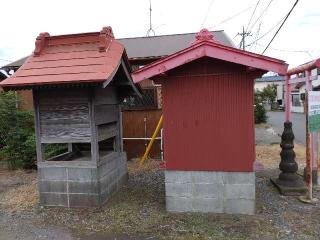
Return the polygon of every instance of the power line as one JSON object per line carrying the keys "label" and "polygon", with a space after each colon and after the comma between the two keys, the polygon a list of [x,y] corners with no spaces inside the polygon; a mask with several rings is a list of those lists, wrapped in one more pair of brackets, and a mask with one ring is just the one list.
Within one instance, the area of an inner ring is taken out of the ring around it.
{"label": "power line", "polygon": [[246,46],[250,46],[256,42],[257,42],[266,36],[276,28],[285,18],[284,16],[283,19],[282,17],[280,21],[279,21],[272,27],[260,37],[249,44]]}
{"label": "power line", "polygon": [[296,1],[286,16],[284,20],[274,35],[266,47],[262,53],[263,55],[265,52],[273,41],[279,32],[286,21],[295,7],[299,1],[300,0],[296,0]]}
{"label": "power line", "polygon": [[250,24],[254,15],[259,4],[261,0],[258,0],[252,13],[247,26],[246,28],[246,32],[247,32]]}
{"label": "power line", "polygon": [[259,20],[260,19],[261,19],[268,9],[273,1],[274,0],[270,0],[268,4],[265,9],[261,12],[260,16],[255,20],[251,27],[249,31],[251,31]]}
{"label": "power line", "polygon": [[0,61],[13,62],[10,60],[4,59],[0,59]]}
{"label": "power line", "polygon": [[215,0],[211,0],[211,2],[210,2],[208,7],[207,10],[207,11],[201,25],[200,29],[202,29],[204,24],[205,24],[206,21],[210,11],[213,3]]}
{"label": "power line", "polygon": [[244,9],[229,17],[214,25],[208,28],[209,29],[211,29],[220,25],[231,20],[236,17],[247,11],[253,7],[255,5],[252,5]]}
{"label": "power line", "polygon": [[[285,49],[281,49],[269,47],[269,49],[276,51],[284,52],[299,53],[304,53],[308,55],[311,59],[313,59],[313,55],[309,52],[311,51],[305,50],[297,50]],[[266,47],[267,46],[256,43],[258,45],[262,47]]]}
{"label": "power line", "polygon": [[[255,43],[254,47],[255,51],[254,49],[255,52],[257,45],[257,40],[259,36],[262,23],[261,21],[260,23],[257,30],[255,37],[255,41],[254,39]],[[250,49],[250,51],[253,46],[252,44],[249,49]]]}

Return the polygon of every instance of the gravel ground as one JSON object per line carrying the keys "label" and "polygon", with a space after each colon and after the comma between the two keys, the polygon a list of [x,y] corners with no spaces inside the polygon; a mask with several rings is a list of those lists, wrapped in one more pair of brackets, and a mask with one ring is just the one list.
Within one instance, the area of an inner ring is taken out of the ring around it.
{"label": "gravel ground", "polygon": [[[300,202],[297,197],[287,196],[283,196],[279,194],[270,181],[271,176],[275,177],[279,175],[279,170],[265,170],[267,171],[258,172],[256,180],[257,198],[257,214],[265,216],[266,220],[273,224],[278,231],[277,238],[280,239],[320,239],[320,204],[311,205]],[[320,199],[320,191],[315,191],[313,196]]]}
{"label": "gravel ground", "polygon": [[278,133],[275,132],[275,130],[267,125],[263,124],[259,125],[256,125],[255,130],[255,138],[256,144],[276,144],[280,143],[281,139],[278,134]]}
{"label": "gravel ground", "polygon": [[[127,184],[109,200],[107,204],[101,208],[91,209],[77,209],[43,208],[36,205],[28,209],[16,209],[12,210],[4,203],[0,203],[0,240],[27,239],[70,239],[91,240],[126,239],[130,240],[137,239],[270,239],[319,239],[320,233],[320,204],[314,205],[309,205],[299,202],[296,197],[289,197],[281,196],[270,182],[270,176],[278,176],[278,170],[268,169],[257,173],[256,183],[257,195],[257,213],[253,216],[217,214],[170,214],[165,212],[164,189],[164,180],[163,171],[158,170],[158,162],[151,161],[142,169],[138,169],[137,162],[129,162],[130,179]],[[0,196],[0,201],[7,193],[18,187],[29,186],[35,176],[35,173],[2,173],[0,175],[0,185],[6,185],[5,189]],[[320,199],[320,195],[317,191],[314,195]]]}

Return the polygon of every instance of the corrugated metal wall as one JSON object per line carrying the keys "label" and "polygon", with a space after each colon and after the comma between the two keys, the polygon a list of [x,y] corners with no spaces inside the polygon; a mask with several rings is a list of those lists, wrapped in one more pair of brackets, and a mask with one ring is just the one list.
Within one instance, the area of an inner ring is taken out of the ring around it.
{"label": "corrugated metal wall", "polygon": [[252,171],[253,162],[255,158],[254,137],[253,94],[254,79],[247,74],[245,67],[233,64],[206,58],[201,60],[186,64],[182,67],[175,69],[163,82],[163,103],[164,125],[164,158],[166,162],[167,169],[174,170],[191,170],[236,171]]}

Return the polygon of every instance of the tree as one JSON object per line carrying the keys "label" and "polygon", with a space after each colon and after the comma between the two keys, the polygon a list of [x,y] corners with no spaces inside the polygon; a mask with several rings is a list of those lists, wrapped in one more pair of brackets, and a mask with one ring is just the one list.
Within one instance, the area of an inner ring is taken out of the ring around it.
{"label": "tree", "polygon": [[34,128],[34,121],[33,112],[17,108],[17,104],[19,100],[14,92],[1,92],[0,95],[0,158],[6,161],[10,169],[23,168],[31,168],[35,167],[36,157],[35,143]]}
{"label": "tree", "polygon": [[274,84],[269,84],[265,87],[264,87],[261,93],[261,97],[263,102],[267,102],[270,103],[272,109],[276,100],[277,94],[277,86]]}
{"label": "tree", "polygon": [[257,103],[259,104],[256,104],[254,110],[255,122],[256,124],[261,123],[265,123],[267,120],[266,111],[264,107],[261,103]]}
{"label": "tree", "polygon": [[264,97],[263,92],[257,89],[254,93],[254,116],[255,122],[256,124],[261,123],[265,123],[267,119],[266,112],[265,108],[264,108],[263,104],[265,101]]}

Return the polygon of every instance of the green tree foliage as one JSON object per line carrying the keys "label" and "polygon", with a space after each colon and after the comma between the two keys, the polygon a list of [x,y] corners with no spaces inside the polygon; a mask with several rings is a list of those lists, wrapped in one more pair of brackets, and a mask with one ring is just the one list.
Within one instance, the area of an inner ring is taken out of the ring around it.
{"label": "green tree foliage", "polygon": [[0,95],[0,159],[4,160],[7,162],[9,169],[26,168],[34,168],[35,166],[36,156],[35,143],[33,113],[30,111],[22,110],[17,108],[17,98],[14,92],[1,92]]}
{"label": "green tree foliage", "polygon": [[272,109],[276,100],[277,94],[277,86],[274,84],[268,84],[267,86],[262,89],[262,91],[258,90],[255,91],[255,102],[264,103],[269,103],[271,106]]}
{"label": "green tree foliage", "polygon": [[255,123],[257,124],[261,123],[265,123],[267,119],[266,112],[265,108],[264,108],[263,104],[265,101],[265,99],[262,91],[258,90],[256,90],[254,94],[254,111]]}
{"label": "green tree foliage", "polygon": [[255,103],[254,114],[255,118],[255,122],[256,124],[261,123],[265,123],[267,119],[265,107],[264,109],[264,106],[260,103],[256,104]]}
{"label": "green tree foliage", "polygon": [[[34,115],[32,111],[23,110],[16,107],[20,100],[19,100],[14,92],[0,92],[0,160],[6,161],[7,165],[10,169],[17,169],[19,168],[28,169],[36,167],[36,148],[34,128]],[[50,144],[44,148],[45,158],[47,159],[67,151],[67,144]]]}
{"label": "green tree foliage", "polygon": [[274,84],[269,84],[265,87],[264,87],[261,93],[262,97],[264,101],[270,103],[271,107],[271,109],[274,105],[275,100],[276,102],[277,92],[277,86]]}

